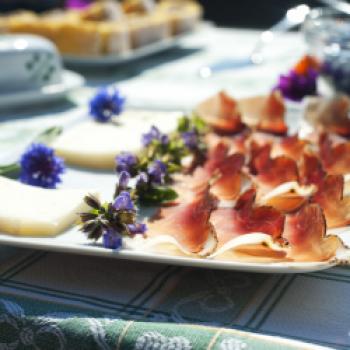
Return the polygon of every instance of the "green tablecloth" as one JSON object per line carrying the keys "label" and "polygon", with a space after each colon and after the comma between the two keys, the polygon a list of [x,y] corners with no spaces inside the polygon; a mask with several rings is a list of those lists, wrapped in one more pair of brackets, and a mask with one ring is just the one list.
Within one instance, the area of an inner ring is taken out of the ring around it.
{"label": "green tablecloth", "polygon": [[[296,275],[271,275],[204,270],[64,254],[0,247],[0,349],[136,349],[161,350],[218,349],[222,350],[259,349],[317,349],[317,345],[309,346],[298,341],[321,344],[330,348],[345,349],[350,347],[350,315],[346,308],[350,303],[350,271],[343,267],[324,272]],[[38,131],[48,126],[62,124],[80,117],[86,110],[86,101],[96,85],[118,82],[128,96],[128,106],[162,109],[190,109],[198,100],[223,87],[236,96],[267,92],[278,76],[304,51],[299,35],[292,34],[281,37],[270,48],[271,59],[265,66],[220,73],[209,80],[201,80],[197,74],[200,67],[221,57],[241,56],[248,52],[257,36],[255,32],[208,28],[202,32],[194,35],[185,40],[181,48],[119,68],[85,72],[88,79],[88,86],[71,95],[71,102],[11,111],[0,111],[2,122],[0,126],[0,162],[4,163],[17,157],[23,147]]]}

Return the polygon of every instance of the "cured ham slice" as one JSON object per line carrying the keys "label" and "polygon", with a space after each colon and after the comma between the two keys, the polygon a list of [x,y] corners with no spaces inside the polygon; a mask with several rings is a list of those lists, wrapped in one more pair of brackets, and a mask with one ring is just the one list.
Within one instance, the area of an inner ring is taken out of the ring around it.
{"label": "cured ham slice", "polygon": [[205,141],[209,149],[214,149],[217,145],[221,143],[227,145],[229,153],[242,153],[244,154],[247,150],[247,144],[249,140],[251,135],[251,131],[249,128],[245,128],[244,130],[237,134],[228,136],[220,135],[214,132],[208,133],[205,137]]}
{"label": "cured ham slice", "polygon": [[245,157],[241,154],[237,153],[227,157],[223,162],[218,168],[219,174],[217,180],[213,182],[211,189],[211,193],[220,199],[227,200],[231,200],[237,198],[240,193],[243,180],[243,176],[241,172],[242,167],[244,164]]}
{"label": "cured ham slice", "polygon": [[214,211],[211,216],[210,220],[214,227],[217,234],[219,248],[234,238],[245,234],[258,232],[270,235],[273,238],[279,238],[283,231],[284,217],[278,210],[271,207],[265,206],[256,206],[254,205],[256,193],[254,189],[250,189],[241,195],[234,208],[221,208]]}
{"label": "cured ham slice", "polygon": [[336,144],[333,144],[328,134],[324,133],[320,135],[319,144],[319,148],[320,156],[323,165],[329,174],[340,175],[350,174],[350,142],[344,142]]}
{"label": "cured ham slice", "polygon": [[269,235],[261,233],[250,233],[235,237],[216,250],[209,258],[212,258],[220,260],[232,260],[250,262],[265,262],[267,263],[291,260],[287,258],[287,250],[279,244],[273,241],[272,237]]}
{"label": "cured ham slice", "polygon": [[299,139],[297,135],[292,135],[294,136],[287,136],[282,138],[272,146],[272,156],[275,157],[283,155],[287,156],[292,159],[296,161],[300,160],[306,148],[309,144],[309,142],[308,141]]}
{"label": "cured ham slice", "polygon": [[294,211],[298,209],[306,203],[309,199],[317,190],[316,186],[312,185],[304,186],[300,186],[296,181],[281,184],[263,196],[259,200],[259,204],[268,205],[273,207],[284,213],[289,213]]}
{"label": "cured ham slice", "polygon": [[345,95],[340,95],[331,98],[319,97],[311,97],[307,99],[305,111],[305,119],[313,126],[322,131],[332,132],[344,136],[350,136],[350,120],[349,116],[350,106],[350,99]]}
{"label": "cured ham slice", "polygon": [[331,228],[345,226],[350,224],[350,197],[343,197],[344,184],[344,180],[343,176],[339,175],[327,175],[323,180],[318,186],[318,192],[314,195],[312,200],[320,205],[324,211],[327,223],[327,227]]}
{"label": "cured ham slice", "polygon": [[[155,220],[149,223],[147,234],[150,239],[162,236],[160,240],[154,239],[154,245],[167,242],[171,245],[176,241],[176,245],[184,254],[194,254],[202,256],[208,255],[215,250],[217,243],[216,235],[212,225],[209,221],[210,215],[215,206],[215,202],[207,190],[197,195],[189,202],[185,202],[175,206],[165,208],[161,208]],[[150,240],[149,244],[153,244]]]}
{"label": "cured ham slice", "polygon": [[287,133],[288,128],[284,120],[285,112],[285,107],[283,97],[279,91],[275,90],[269,96],[258,96],[239,100],[239,106],[242,113],[243,119],[250,126],[255,126],[258,130],[278,135],[283,135]]}
{"label": "cured ham slice", "polygon": [[241,119],[241,114],[237,102],[231,97],[222,91],[215,95],[216,96],[211,97],[199,104],[195,110],[196,113],[212,127],[215,131],[226,134],[231,134],[239,132],[245,127]]}
{"label": "cured ham slice", "polygon": [[300,179],[300,183],[307,185],[312,185],[310,184],[318,185],[322,182],[326,175],[322,165],[318,157],[313,154],[309,153],[304,153],[301,164],[299,168]]}
{"label": "cured ham slice", "polygon": [[328,260],[334,257],[338,248],[340,248],[342,244],[338,237],[334,236],[330,236],[326,237],[326,221],[322,210],[320,206],[316,204],[307,204],[294,214],[287,215],[284,228],[283,237],[289,242],[288,257],[289,257],[296,261],[321,261]]}
{"label": "cured ham slice", "polygon": [[295,161],[292,159],[285,156],[281,156],[274,158],[270,158],[271,145],[267,145],[260,147],[253,143],[251,146],[251,157],[249,165],[250,173],[252,174],[253,180],[259,188],[258,198],[259,197],[269,191],[273,188],[285,182],[298,181],[298,169]]}

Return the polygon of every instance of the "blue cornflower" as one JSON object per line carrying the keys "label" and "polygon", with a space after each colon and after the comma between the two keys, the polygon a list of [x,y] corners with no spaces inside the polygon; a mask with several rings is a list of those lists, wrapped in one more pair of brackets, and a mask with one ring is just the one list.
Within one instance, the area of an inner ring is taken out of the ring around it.
{"label": "blue cornflower", "polygon": [[125,102],[125,97],[121,95],[120,91],[116,88],[102,88],[97,91],[95,96],[90,100],[90,114],[96,121],[101,122],[106,122],[110,121],[112,117],[118,115],[123,111]]}
{"label": "blue cornflower", "polygon": [[146,232],[147,228],[147,226],[145,224],[141,223],[136,223],[134,224],[130,224],[129,223],[128,228],[131,234],[144,234]]}
{"label": "blue cornflower", "polygon": [[287,98],[294,101],[298,101],[302,100],[306,96],[313,95],[317,95],[317,78],[319,74],[315,69],[309,68],[304,74],[300,74],[296,71],[293,68],[288,74],[279,76],[278,84],[274,88],[281,91],[282,95]]}
{"label": "blue cornflower", "polygon": [[120,249],[122,245],[122,239],[121,235],[114,230],[110,229],[106,229],[102,235],[103,245],[106,248],[116,250]]}
{"label": "blue cornflower", "polygon": [[120,153],[116,158],[116,171],[119,173],[123,171],[127,171],[131,174],[133,174],[138,163],[138,160],[136,156],[130,153]]}
{"label": "blue cornflower", "polygon": [[197,132],[193,130],[193,131],[182,132],[181,136],[186,147],[190,149],[196,148],[198,145],[198,137]]}
{"label": "blue cornflower", "polygon": [[169,139],[167,135],[166,134],[162,134],[159,129],[155,126],[152,126],[149,132],[142,135],[142,142],[143,146],[147,147],[148,146],[155,140],[159,141],[161,144],[166,145],[169,143]]}
{"label": "blue cornflower", "polygon": [[131,177],[129,173],[125,171],[122,171],[119,176],[119,189],[127,189],[129,181],[130,181],[130,177]]}
{"label": "blue cornflower", "polygon": [[122,191],[117,197],[114,202],[113,205],[114,209],[118,210],[122,210],[131,211],[135,210],[135,208],[129,192],[125,191]]}
{"label": "blue cornflower", "polygon": [[165,181],[165,177],[167,174],[167,167],[165,163],[159,160],[156,160],[148,167],[147,172],[149,176],[151,181],[158,184],[163,184]]}
{"label": "blue cornflower", "polygon": [[21,171],[20,172],[20,180],[22,183],[51,189],[56,188],[56,185],[61,182],[60,176],[65,170],[64,160],[54,154],[54,150],[41,143],[32,143],[27,149],[21,157],[20,162]]}
{"label": "blue cornflower", "polygon": [[149,177],[147,173],[145,172],[140,172],[138,176],[136,178],[136,187],[142,187],[147,185],[149,181]]}

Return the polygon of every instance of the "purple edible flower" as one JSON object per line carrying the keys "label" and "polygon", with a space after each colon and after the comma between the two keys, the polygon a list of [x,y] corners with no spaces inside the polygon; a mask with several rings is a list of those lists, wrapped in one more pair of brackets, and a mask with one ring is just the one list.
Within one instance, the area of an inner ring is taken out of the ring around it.
{"label": "purple edible flower", "polygon": [[166,145],[169,143],[169,139],[167,135],[166,134],[162,134],[159,129],[155,126],[152,126],[149,132],[142,135],[142,142],[143,146],[147,147],[148,146],[154,141],[152,140],[158,140],[161,144]]}
{"label": "purple edible flower", "polygon": [[116,171],[119,173],[123,171],[126,171],[132,174],[133,173],[138,162],[138,160],[136,156],[130,153],[122,153],[116,157]]}
{"label": "purple edible flower", "polygon": [[120,91],[116,88],[102,88],[97,91],[95,96],[90,100],[90,114],[96,121],[101,122],[109,122],[113,116],[119,115],[122,111],[124,107],[125,101],[125,97],[121,95]]}
{"label": "purple edible flower", "polygon": [[21,169],[19,178],[22,183],[51,189],[56,188],[56,185],[61,182],[60,176],[65,170],[64,160],[56,156],[53,149],[41,143],[35,143],[30,145],[23,155],[21,157],[20,164]]}
{"label": "purple edible flower", "polygon": [[125,191],[122,191],[117,197],[114,202],[113,205],[114,209],[118,210],[122,210],[131,211],[135,210],[135,208],[129,192]]}
{"label": "purple edible flower", "polygon": [[89,5],[91,1],[87,0],[66,0],[65,7],[68,8],[80,9],[85,8]]}
{"label": "purple edible flower", "polygon": [[120,249],[122,245],[122,237],[118,233],[111,229],[106,229],[103,234],[102,238],[103,242],[103,246],[106,248],[116,250]]}
{"label": "purple edible flower", "polygon": [[147,173],[143,172],[139,172],[141,173],[137,176],[136,181],[136,187],[141,187],[147,185],[149,181],[149,177]]}
{"label": "purple edible flower", "polygon": [[128,228],[131,234],[144,234],[146,232],[147,228],[147,226],[145,224],[141,223],[136,223],[134,224],[130,224],[129,223]]}
{"label": "purple edible flower", "polygon": [[122,189],[127,189],[129,181],[130,181],[130,174],[128,172],[124,171],[122,171],[119,176],[119,188]]}
{"label": "purple edible flower", "polygon": [[187,132],[183,132],[181,135],[181,136],[186,147],[190,149],[196,148],[198,144],[198,136],[196,132],[197,131],[189,131]]}
{"label": "purple edible flower", "polygon": [[167,173],[167,167],[165,163],[159,160],[155,160],[148,168],[148,174],[152,182],[159,184],[163,184]]}
{"label": "purple edible flower", "polygon": [[284,97],[294,101],[299,101],[303,99],[303,97],[310,95],[316,95],[317,85],[317,78],[319,73],[315,69],[309,68],[305,74],[298,74],[293,68],[288,74],[280,76],[278,84],[273,88],[280,90]]}

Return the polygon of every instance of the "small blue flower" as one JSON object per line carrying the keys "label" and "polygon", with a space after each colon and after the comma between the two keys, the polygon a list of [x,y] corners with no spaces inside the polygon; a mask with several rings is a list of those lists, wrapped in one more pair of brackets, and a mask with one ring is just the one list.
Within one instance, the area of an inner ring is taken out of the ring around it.
{"label": "small blue flower", "polygon": [[136,223],[134,224],[130,224],[129,223],[128,228],[131,234],[144,234],[146,232],[147,228],[146,224],[140,223]]}
{"label": "small blue flower", "polygon": [[165,163],[159,160],[155,160],[148,168],[147,170],[151,181],[158,184],[163,184],[165,181],[165,177],[167,174],[167,167]]}
{"label": "small blue flower", "polygon": [[166,134],[162,134],[159,129],[155,126],[152,126],[149,132],[142,135],[142,143],[144,147],[147,147],[148,146],[155,140],[159,141],[161,144],[166,145],[169,143],[169,139],[167,135]]}
{"label": "small blue flower", "polygon": [[129,181],[130,181],[130,174],[128,172],[124,171],[122,171],[119,176],[119,189],[127,189]]}
{"label": "small blue flower", "polygon": [[298,74],[293,68],[288,74],[279,76],[279,81],[275,88],[281,91],[282,95],[287,98],[294,101],[299,101],[303,99],[303,97],[317,94],[317,78],[319,74],[315,69],[309,68],[305,74]]}
{"label": "small blue flower", "polygon": [[120,153],[116,158],[116,171],[119,173],[123,171],[126,171],[132,174],[134,173],[138,160],[136,156],[130,153]]}
{"label": "small blue flower", "polygon": [[51,189],[56,188],[56,185],[62,181],[60,176],[65,170],[64,160],[56,156],[53,149],[41,143],[35,143],[30,145],[21,157],[20,162],[21,171],[20,172],[20,180],[22,183]]}
{"label": "small blue flower", "polygon": [[125,191],[122,191],[117,197],[114,202],[113,205],[114,209],[118,210],[122,210],[131,211],[135,210],[135,208],[129,192]]}
{"label": "small blue flower", "polygon": [[103,246],[106,248],[116,250],[120,249],[122,245],[122,238],[118,233],[113,230],[109,229],[106,229],[103,234],[102,238],[103,242]]}
{"label": "small blue flower", "polygon": [[196,132],[197,131],[188,131],[182,133],[181,136],[186,147],[190,149],[196,148],[198,144],[198,136]]}
{"label": "small blue flower", "polygon": [[109,122],[113,116],[119,115],[123,111],[125,102],[125,97],[121,95],[120,91],[116,88],[102,88],[97,91],[95,96],[90,100],[90,114],[96,121],[101,122]]}

